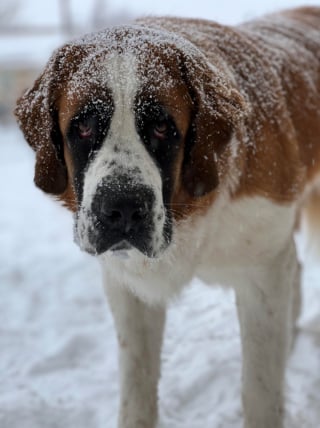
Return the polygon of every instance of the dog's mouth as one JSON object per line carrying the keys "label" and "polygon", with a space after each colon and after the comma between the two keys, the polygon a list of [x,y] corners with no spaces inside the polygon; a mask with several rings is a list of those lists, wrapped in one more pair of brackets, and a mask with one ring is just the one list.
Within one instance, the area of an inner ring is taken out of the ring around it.
{"label": "dog's mouth", "polygon": [[96,216],[91,213],[87,216],[83,216],[79,213],[75,221],[75,242],[79,245],[80,249],[94,256],[99,256],[104,254],[109,255],[123,259],[127,259],[134,250],[137,251],[147,258],[158,258],[165,250],[171,242],[172,232],[172,223],[170,219],[166,219],[164,224],[157,225],[151,220],[147,222],[134,232],[122,232],[121,234],[116,230],[111,230],[107,228],[97,220]]}
{"label": "dog's mouth", "polygon": [[82,250],[97,256],[107,253],[116,256],[125,256],[134,249],[149,258],[158,258],[171,242],[172,232],[172,224],[170,212],[165,209],[163,204],[159,198],[157,199],[152,187],[148,186],[129,183],[125,188],[119,190],[115,184],[105,180],[96,190],[87,209],[83,203],[76,216],[75,228],[76,240]]}
{"label": "dog's mouth", "polygon": [[115,253],[120,252],[126,252],[133,248],[133,246],[126,240],[122,240],[122,241],[113,245],[113,246],[108,250]]}
{"label": "dog's mouth", "polygon": [[88,231],[88,240],[91,247],[94,248],[95,255],[101,255],[105,253],[116,255],[127,253],[134,249],[149,257],[153,257],[154,250],[152,243],[153,229],[150,224],[146,225],[135,231],[131,231],[127,232],[123,231],[121,233],[117,230],[108,229],[99,223],[95,222],[93,227],[90,227]]}
{"label": "dog's mouth", "polygon": [[134,248],[130,243],[125,240],[122,241],[112,246],[107,252],[109,254],[120,259],[122,259],[124,260],[129,258],[130,257],[129,252],[130,254],[130,250],[134,249]]}

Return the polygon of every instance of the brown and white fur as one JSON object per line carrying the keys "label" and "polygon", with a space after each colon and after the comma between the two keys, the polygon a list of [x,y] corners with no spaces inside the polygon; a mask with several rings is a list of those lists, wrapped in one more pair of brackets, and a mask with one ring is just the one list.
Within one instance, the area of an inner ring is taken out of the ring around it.
{"label": "brown and white fur", "polygon": [[320,170],[320,8],[302,8],[273,15],[235,27],[226,27],[207,21],[170,18],[147,18],[127,26],[109,29],[68,44],[56,51],[34,86],[19,99],[16,113],[20,126],[36,154],[35,184],[46,192],[55,195],[75,214],[75,239],[82,249],[98,257],[102,266],[105,286],[118,333],[121,389],[119,428],[154,428],[157,423],[157,385],[160,372],[160,355],[166,303],[196,276],[209,284],[219,284],[234,287],[241,330],[243,357],[243,412],[245,428],[279,428],[283,426],[285,363],[291,343],[292,326],[299,312],[299,293],[300,275],[293,234],[306,189],[310,189]]}

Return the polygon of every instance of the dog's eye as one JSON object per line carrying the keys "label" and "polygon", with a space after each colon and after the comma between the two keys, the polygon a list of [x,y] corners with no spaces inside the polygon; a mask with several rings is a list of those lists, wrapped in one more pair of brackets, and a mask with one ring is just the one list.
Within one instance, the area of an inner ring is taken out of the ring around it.
{"label": "dog's eye", "polygon": [[81,139],[85,139],[90,138],[93,134],[93,120],[87,120],[78,123],[78,134]]}
{"label": "dog's eye", "polygon": [[168,129],[168,125],[166,121],[164,120],[162,120],[155,124],[153,131],[154,137],[161,140],[166,138]]}

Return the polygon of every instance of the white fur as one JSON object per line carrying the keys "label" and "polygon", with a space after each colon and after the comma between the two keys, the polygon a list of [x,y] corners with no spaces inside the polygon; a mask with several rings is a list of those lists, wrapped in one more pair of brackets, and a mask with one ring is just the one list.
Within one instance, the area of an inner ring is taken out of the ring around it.
{"label": "white fur", "polygon": [[296,276],[299,271],[294,242],[292,238],[280,253],[276,253],[266,263],[251,267],[246,274],[239,278],[238,286],[236,290],[238,315],[240,321],[243,357],[243,402],[245,427],[273,428],[279,428],[283,426],[284,401],[284,376],[286,360],[292,341],[293,323],[293,318],[297,316],[294,305],[296,280],[301,280]]}
{"label": "white fur", "polygon": [[105,271],[105,282],[109,303],[112,310],[118,335],[121,395],[118,427],[123,428],[153,428],[157,419],[157,386],[160,373],[160,355],[165,315],[165,309],[150,307],[137,298],[129,291],[110,279]]}

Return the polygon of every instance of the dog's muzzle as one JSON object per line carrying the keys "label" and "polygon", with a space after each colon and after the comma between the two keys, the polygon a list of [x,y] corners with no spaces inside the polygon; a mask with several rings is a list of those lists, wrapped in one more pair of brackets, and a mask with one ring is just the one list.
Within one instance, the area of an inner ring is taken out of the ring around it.
{"label": "dog's muzzle", "polygon": [[113,181],[105,181],[98,187],[92,202],[91,213],[93,217],[93,226],[89,232],[89,240],[96,253],[100,254],[108,250],[116,251],[121,250],[127,250],[133,247],[137,249],[146,255],[152,256],[154,224],[153,215],[153,207],[155,199],[154,193],[150,187],[140,184],[134,184],[127,180],[122,180]]}

